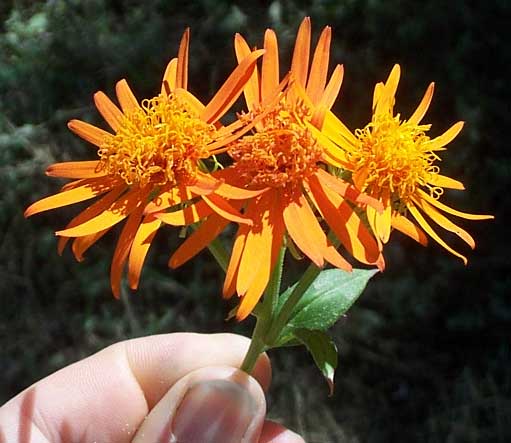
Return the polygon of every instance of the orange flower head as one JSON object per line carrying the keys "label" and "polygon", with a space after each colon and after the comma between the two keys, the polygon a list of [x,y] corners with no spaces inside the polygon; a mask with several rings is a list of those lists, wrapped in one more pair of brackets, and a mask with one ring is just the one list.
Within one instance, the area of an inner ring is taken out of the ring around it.
{"label": "orange flower head", "polygon": [[[244,214],[253,221],[253,225],[240,225],[235,238],[224,284],[224,296],[229,297],[237,293],[242,299],[236,315],[239,320],[247,317],[264,293],[285,238],[289,239],[319,268],[327,262],[348,272],[353,268],[327,237],[318,219],[318,214],[325,220],[340,241],[355,258],[365,263],[383,265],[378,245],[353,210],[354,205],[372,205],[381,210],[381,205],[378,201],[359,192],[352,186],[327,172],[325,165],[329,160],[331,147],[325,144],[326,137],[322,133],[322,122],[327,110],[333,105],[342,84],[343,70],[338,64],[328,80],[328,67],[331,30],[327,26],[321,34],[309,68],[311,33],[310,19],[306,17],[300,26],[297,36],[289,75],[280,81],[277,38],[273,30],[267,30],[264,39],[264,53],[260,71],[256,68],[243,89],[249,114],[256,119],[253,132],[237,139],[230,144],[227,151],[233,160],[233,164],[218,174],[227,182],[254,192],[243,201]],[[175,268],[188,259],[190,250],[201,250],[226,226],[214,215],[191,235],[170,259],[170,265]],[[249,46],[239,34],[235,36],[235,49],[239,61],[250,53]]]}
{"label": "orange flower head", "polygon": [[197,174],[199,161],[210,157],[209,145],[217,138],[215,126],[203,121],[198,113],[183,100],[173,94],[165,95],[161,94],[151,99],[142,101],[141,105],[123,117],[113,136],[106,137],[99,147],[98,154],[100,158],[99,169],[106,171],[108,175],[122,178],[129,185],[137,184],[142,187],[152,184],[162,186],[173,186],[184,182],[191,183]]}
{"label": "orange flower head", "polygon": [[337,153],[331,152],[336,159],[339,167],[352,173],[352,179],[357,188],[380,200],[384,207],[384,212],[378,213],[368,206],[366,210],[369,223],[379,242],[384,243],[388,241],[392,228],[399,230],[422,244],[427,245],[427,234],[447,250],[467,263],[466,258],[448,245],[438,235],[424,216],[428,217],[439,226],[457,235],[471,247],[475,248],[475,242],[469,233],[449,220],[442,212],[467,219],[478,220],[493,218],[492,216],[469,214],[452,209],[439,201],[445,188],[463,190],[464,186],[461,182],[440,174],[440,167],[434,163],[440,160],[438,153],[457,136],[463,126],[463,122],[458,122],[439,137],[430,138],[427,134],[432,125],[420,124],[432,100],[434,84],[430,84],[421,102],[413,114],[406,120],[401,118],[400,114],[394,114],[395,95],[400,77],[400,66],[395,65],[387,81],[376,85],[374,93],[372,121],[368,125],[352,134],[331,115],[327,116],[330,123],[329,138],[341,148]]}
{"label": "orange flower head", "polygon": [[224,127],[219,121],[237,99],[263,51],[249,52],[206,106],[187,91],[189,30],[185,30],[177,57],[171,60],[164,75],[160,94],[151,99],[138,102],[125,80],[119,81],[115,87],[120,108],[101,91],[94,95],[96,107],[114,132],[109,132],[79,120],[70,121],[68,127],[79,136],[97,147],[98,160],[58,163],[50,166],[47,171],[49,176],[77,179],[65,186],[62,192],[35,202],[24,212],[27,217],[40,212],[96,198],[97,200],[74,218],[65,229],[59,231],[59,253],[73,237],[72,249],[76,258],[81,261],[85,252],[117,223],[126,220],[115,250],[110,275],[113,294],[119,298],[121,277],[127,264],[130,288],[137,289],[143,264],[152,240],[163,223],[180,226],[194,223],[215,213],[230,221],[252,224],[251,220],[244,216],[225,199],[246,198],[243,191],[214,178],[202,168],[201,161],[226,150],[226,145],[249,131],[254,123],[241,120]]}
{"label": "orange flower head", "polygon": [[363,188],[371,191],[389,189],[394,199],[406,202],[415,194],[418,187],[423,186],[427,188],[432,196],[440,196],[443,190],[439,187],[429,183],[430,177],[439,173],[439,167],[433,163],[440,158],[427,146],[430,139],[425,133],[430,129],[430,125],[418,125],[406,121],[402,122],[399,115],[395,116],[388,114],[378,116],[363,129],[356,130],[355,134],[360,141],[360,149],[347,154],[349,161],[354,165],[355,171],[363,171],[368,174],[363,179]]}
{"label": "orange flower head", "polygon": [[241,173],[240,177],[251,187],[256,186],[284,187],[292,184],[301,185],[303,181],[316,171],[319,163],[322,159],[323,149],[316,141],[307,127],[305,122],[311,119],[310,109],[301,102],[289,106],[289,97],[283,95],[277,104],[266,116],[262,122],[264,130],[251,135],[247,135],[230,145],[228,152],[235,162],[235,168]]}

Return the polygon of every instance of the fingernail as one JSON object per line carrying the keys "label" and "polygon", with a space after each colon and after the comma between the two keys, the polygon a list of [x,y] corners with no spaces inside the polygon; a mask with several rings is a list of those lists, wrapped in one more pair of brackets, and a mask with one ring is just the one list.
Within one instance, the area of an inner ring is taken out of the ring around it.
{"label": "fingernail", "polygon": [[189,389],[178,408],[172,424],[172,437],[171,442],[180,443],[240,443],[257,410],[256,403],[247,390],[239,384],[225,380],[211,380],[196,384]]}

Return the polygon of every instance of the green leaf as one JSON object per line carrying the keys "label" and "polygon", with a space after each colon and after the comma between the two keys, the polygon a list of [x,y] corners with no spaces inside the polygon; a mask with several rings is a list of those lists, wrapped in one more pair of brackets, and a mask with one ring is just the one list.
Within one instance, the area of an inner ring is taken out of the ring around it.
{"label": "green leaf", "polygon": [[[337,269],[322,271],[296,305],[288,323],[276,343],[281,343],[285,338],[290,337],[295,329],[325,330],[332,326],[340,317],[346,313],[363,291],[371,277],[378,271],[373,269],[368,270],[360,269],[355,269],[350,273]],[[277,310],[278,312],[289,297],[295,286],[285,291],[279,298],[279,304]]]}
{"label": "green leaf", "polygon": [[334,378],[335,372],[338,362],[337,348],[331,338],[325,332],[314,330],[298,329],[293,332],[294,336],[305,345],[311,354],[317,366],[320,370],[328,383],[330,397],[333,393],[334,389]]}

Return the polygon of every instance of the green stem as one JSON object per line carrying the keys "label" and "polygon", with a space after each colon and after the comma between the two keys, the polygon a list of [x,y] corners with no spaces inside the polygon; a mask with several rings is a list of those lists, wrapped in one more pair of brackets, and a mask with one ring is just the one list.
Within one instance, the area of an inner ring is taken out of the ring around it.
{"label": "green stem", "polygon": [[303,295],[314,281],[321,271],[321,268],[316,267],[314,264],[311,264],[300,279],[295,288],[280,310],[280,313],[272,324],[265,340],[268,345],[271,346],[275,343],[283,329],[286,325],[296,305]]}
{"label": "green stem", "polygon": [[248,374],[251,373],[260,354],[266,350],[266,346],[263,338],[265,333],[266,325],[266,320],[262,317],[258,317],[256,323],[253,334],[251,340],[249,348],[245,356],[240,369]]}
{"label": "green stem", "polygon": [[262,303],[262,309],[257,319],[249,348],[240,369],[247,373],[251,373],[260,354],[268,348],[265,340],[265,336],[270,326],[273,318],[273,314],[277,304],[279,295],[282,276],[283,264],[286,248],[282,247],[279,252],[279,256],[269,281]]}
{"label": "green stem", "polygon": [[285,257],[286,247],[284,246],[279,250],[279,255],[266,290],[265,295],[263,302],[267,304],[270,315],[272,317],[278,302],[278,298],[280,293],[281,282],[282,278],[284,257]]}

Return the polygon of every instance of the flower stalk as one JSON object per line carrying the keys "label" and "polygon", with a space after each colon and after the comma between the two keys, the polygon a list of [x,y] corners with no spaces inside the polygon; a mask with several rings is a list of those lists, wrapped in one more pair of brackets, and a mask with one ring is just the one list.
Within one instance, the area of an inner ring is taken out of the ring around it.
{"label": "flower stalk", "polygon": [[285,248],[282,248],[277,265],[274,270],[272,276],[266,295],[263,300],[261,312],[259,313],[249,349],[242,364],[241,369],[248,373],[252,371],[255,364],[260,354],[274,347],[282,331],[289,320],[296,305],[322,270],[313,264],[309,266],[298,282],[295,288],[280,310],[276,311],[278,300],[283,267],[283,261]]}
{"label": "flower stalk", "polygon": [[271,347],[271,343],[267,341],[266,335],[271,327],[273,317],[278,301],[282,276],[284,259],[286,247],[282,247],[279,252],[279,256],[268,285],[261,305],[262,307],[260,314],[257,317],[256,325],[252,336],[250,345],[241,367],[242,370],[248,373],[251,373],[260,354],[261,354]]}
{"label": "flower stalk", "polygon": [[286,325],[290,318],[294,308],[301,298],[317,277],[322,270],[313,264],[311,264],[307,269],[298,282],[294,290],[284,304],[278,315],[272,323],[272,325],[267,335],[267,339],[268,343],[275,343],[283,329]]}

